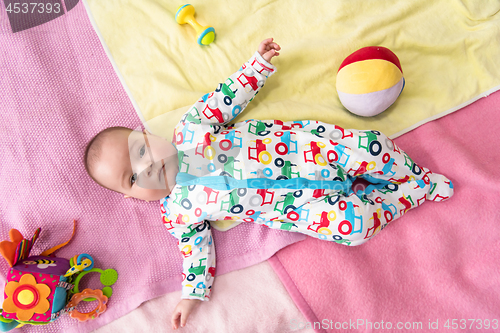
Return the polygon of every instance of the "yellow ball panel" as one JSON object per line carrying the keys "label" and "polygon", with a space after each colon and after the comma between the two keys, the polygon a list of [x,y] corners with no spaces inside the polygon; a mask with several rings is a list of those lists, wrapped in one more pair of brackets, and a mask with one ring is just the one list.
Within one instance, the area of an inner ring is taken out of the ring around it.
{"label": "yellow ball panel", "polygon": [[351,94],[365,94],[390,88],[400,81],[403,75],[397,66],[388,61],[379,59],[371,59],[369,60],[359,61],[348,65],[344,67],[338,72],[336,86],[338,91]]}

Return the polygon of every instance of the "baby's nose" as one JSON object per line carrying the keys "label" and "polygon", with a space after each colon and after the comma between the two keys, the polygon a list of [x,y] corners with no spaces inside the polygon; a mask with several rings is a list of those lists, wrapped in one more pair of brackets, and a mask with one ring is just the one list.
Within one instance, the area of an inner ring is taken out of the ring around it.
{"label": "baby's nose", "polygon": [[160,162],[155,162],[153,161],[148,164],[147,168],[145,168],[144,172],[147,176],[148,177],[154,177],[159,171],[162,166],[161,160]]}
{"label": "baby's nose", "polygon": [[153,167],[153,163],[149,163],[142,166],[141,171],[139,171],[140,175],[147,176],[145,177],[150,177],[152,174]]}

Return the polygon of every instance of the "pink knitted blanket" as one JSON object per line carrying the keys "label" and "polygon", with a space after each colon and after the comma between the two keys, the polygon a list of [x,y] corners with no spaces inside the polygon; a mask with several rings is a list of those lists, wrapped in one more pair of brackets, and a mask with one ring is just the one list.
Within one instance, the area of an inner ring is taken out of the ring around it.
{"label": "pink knitted blanket", "polygon": [[[93,256],[98,268],[115,268],[119,275],[118,282],[114,285],[107,312],[97,319],[80,324],[66,315],[44,327],[25,326],[23,330],[33,332],[86,332],[103,325],[129,312],[145,301],[180,288],[182,259],[174,239],[161,224],[159,202],[147,203],[133,200],[99,187],[86,174],[82,161],[86,143],[99,131],[110,126],[138,127],[140,122],[111,65],[90,23],[82,3],[74,0],[62,2],[61,14],[21,22],[7,15],[6,8],[10,1],[0,1],[0,240],[8,239],[8,231],[15,227],[28,239],[39,226],[43,230],[31,253],[37,254],[68,239],[71,232],[73,219],[77,220],[76,236],[66,247],[56,252],[57,256],[68,258],[85,252]],[[243,224],[225,233],[213,231],[217,247],[218,275],[266,260],[278,250],[306,237],[302,235],[270,230],[254,224]],[[0,259],[0,288],[3,288],[8,265]],[[91,278],[86,283],[93,289],[103,287]]]}
{"label": "pink knitted blanket", "polygon": [[349,248],[310,238],[280,251],[269,260],[306,320],[296,320],[291,328],[315,327],[318,332],[498,332],[500,328],[500,285],[499,252],[500,216],[498,206],[500,191],[500,158],[497,135],[500,129],[500,91],[495,93],[439,120],[428,123],[396,139],[395,142],[420,164],[448,176],[453,182],[456,190],[453,199],[442,203],[428,202],[396,221],[363,246]]}

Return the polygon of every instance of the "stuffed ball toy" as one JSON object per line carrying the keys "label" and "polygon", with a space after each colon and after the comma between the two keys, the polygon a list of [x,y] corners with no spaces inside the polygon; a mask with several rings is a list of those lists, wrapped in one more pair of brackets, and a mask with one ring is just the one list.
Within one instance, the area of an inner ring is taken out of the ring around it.
{"label": "stuffed ball toy", "polygon": [[336,84],[336,88],[341,102],[345,108],[354,114],[366,117],[374,116],[384,111],[395,102],[403,90],[405,83],[401,66],[398,58],[392,51],[387,48],[379,46],[370,46],[359,49],[347,57],[342,63],[338,71]]}

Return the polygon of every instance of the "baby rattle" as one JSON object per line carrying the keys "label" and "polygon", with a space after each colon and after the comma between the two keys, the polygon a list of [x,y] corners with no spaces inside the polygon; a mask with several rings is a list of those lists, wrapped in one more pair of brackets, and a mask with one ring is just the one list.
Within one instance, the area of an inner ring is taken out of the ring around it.
{"label": "baby rattle", "polygon": [[177,11],[175,17],[176,22],[181,25],[186,23],[192,26],[195,30],[198,36],[197,41],[199,45],[208,45],[214,41],[215,37],[215,31],[213,27],[207,26],[202,26],[196,21],[194,17],[195,9],[191,4],[185,4],[187,5],[180,6]]}

